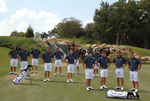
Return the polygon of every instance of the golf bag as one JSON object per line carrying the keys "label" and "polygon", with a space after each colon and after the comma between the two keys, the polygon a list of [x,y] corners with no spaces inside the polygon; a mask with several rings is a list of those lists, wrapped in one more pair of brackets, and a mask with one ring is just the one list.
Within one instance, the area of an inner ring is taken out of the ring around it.
{"label": "golf bag", "polygon": [[137,97],[139,100],[139,94],[138,96],[137,92],[124,92],[126,91],[122,92],[117,92],[114,90],[108,90],[106,93],[106,97],[109,98],[114,98],[127,99],[131,99],[135,97]]}
{"label": "golf bag", "polygon": [[[31,70],[29,68],[33,66],[29,65],[28,66],[28,67],[22,71],[20,75],[13,80],[14,84],[20,84],[27,76],[30,77],[30,75],[28,71]],[[32,84],[31,78],[30,80],[31,84]]]}

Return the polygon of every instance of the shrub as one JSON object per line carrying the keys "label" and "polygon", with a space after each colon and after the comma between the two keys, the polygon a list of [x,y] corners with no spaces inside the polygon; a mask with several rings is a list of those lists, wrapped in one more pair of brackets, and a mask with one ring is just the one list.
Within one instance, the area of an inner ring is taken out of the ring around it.
{"label": "shrub", "polygon": [[0,36],[0,46],[10,48],[12,49],[14,45],[16,45],[18,50],[22,50],[23,45],[26,45],[28,51],[31,52],[32,50],[33,48],[34,50],[35,45],[37,45],[39,50],[42,52],[40,53],[44,53],[46,49],[46,45],[45,47],[44,45],[39,43],[35,40],[32,38],[18,37],[14,37],[4,36]]}

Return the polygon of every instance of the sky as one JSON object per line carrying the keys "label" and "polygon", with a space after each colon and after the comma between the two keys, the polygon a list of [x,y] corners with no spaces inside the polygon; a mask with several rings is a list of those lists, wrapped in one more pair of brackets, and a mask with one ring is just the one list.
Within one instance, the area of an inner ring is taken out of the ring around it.
{"label": "sky", "polygon": [[[34,29],[34,32],[47,32],[52,30],[55,26],[57,24],[64,18],[73,17],[82,21],[83,25],[83,27],[88,23],[92,22],[95,10],[100,8],[100,5],[99,5],[102,0],[4,0],[0,0],[0,36],[9,36],[12,31],[16,30],[19,32],[23,31],[24,33],[29,25]],[[111,4],[114,2],[118,1],[116,0],[103,0],[108,2]]]}

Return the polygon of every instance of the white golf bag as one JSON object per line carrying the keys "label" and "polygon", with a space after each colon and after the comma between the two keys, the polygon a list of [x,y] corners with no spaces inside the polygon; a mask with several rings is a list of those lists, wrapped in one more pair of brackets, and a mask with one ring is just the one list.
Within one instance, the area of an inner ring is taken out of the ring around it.
{"label": "white golf bag", "polygon": [[137,97],[139,100],[139,95],[135,92],[124,92],[126,91],[122,92],[117,92],[114,90],[108,90],[106,93],[106,97],[109,98],[114,98],[127,99],[131,99],[135,97]]}
{"label": "white golf bag", "polygon": [[[28,75],[30,77],[30,73],[29,75],[28,71],[31,66],[32,65],[28,65],[28,67],[22,71],[20,75],[13,80],[14,84],[20,84]],[[32,85],[32,82],[30,78],[30,80]]]}

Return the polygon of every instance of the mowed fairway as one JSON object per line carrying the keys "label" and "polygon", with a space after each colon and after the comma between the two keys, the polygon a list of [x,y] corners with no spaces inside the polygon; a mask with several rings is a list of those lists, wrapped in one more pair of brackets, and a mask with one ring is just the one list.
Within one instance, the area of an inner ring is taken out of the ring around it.
{"label": "mowed fairway", "polygon": [[[92,83],[91,86],[96,89],[94,90],[86,91],[85,74],[83,66],[82,67],[80,63],[80,71],[81,75],[77,75],[77,71],[75,68],[75,73],[73,76],[74,83],[66,83],[67,77],[67,66],[64,62],[62,68],[63,72],[63,76],[61,78],[59,75],[59,70],[56,77],[55,75],[54,77],[54,62],[53,65],[53,70],[51,73],[50,78],[51,82],[47,82],[45,83],[43,82],[44,76],[44,69],[41,60],[38,69],[38,74],[33,73],[31,76],[33,84],[31,85],[29,80],[25,80],[19,85],[14,85],[12,81],[17,76],[15,75],[9,75],[10,69],[10,61],[7,54],[11,50],[7,48],[0,47],[0,101],[116,101],[116,100],[120,101],[120,100],[124,101],[124,99],[114,99],[106,98],[105,95],[106,91],[109,89],[113,89],[116,85],[115,69],[111,66],[109,70],[108,77],[106,82],[106,86],[109,88],[104,90],[99,90],[100,84],[100,77],[94,77],[96,78],[92,79]],[[139,87],[140,93],[139,91],[140,99],[142,101],[149,101],[150,99],[150,65],[144,64],[139,72],[139,80],[140,84]],[[126,65],[124,73],[125,77],[125,91],[129,91],[128,89],[132,88],[132,84],[129,80],[129,72],[127,67]],[[19,74],[20,70],[20,63],[18,63],[17,74]],[[31,63],[31,59],[29,63],[30,65]],[[135,100],[137,99],[133,99],[133,101]],[[121,90],[116,90],[119,91]]]}

